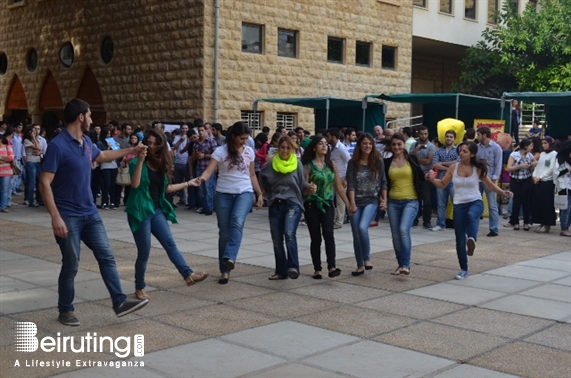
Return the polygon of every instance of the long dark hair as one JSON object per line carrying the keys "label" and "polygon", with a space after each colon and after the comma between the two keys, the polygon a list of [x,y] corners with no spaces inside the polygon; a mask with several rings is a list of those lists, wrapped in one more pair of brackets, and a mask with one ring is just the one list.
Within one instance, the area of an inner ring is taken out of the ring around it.
{"label": "long dark hair", "polygon": [[169,183],[172,178],[173,164],[172,156],[166,145],[166,139],[165,135],[155,129],[149,129],[145,131],[142,143],[148,146],[148,137],[155,137],[156,152],[152,153],[148,150],[146,160],[152,167],[167,175]]}
{"label": "long dark hair", "polygon": [[466,141],[461,143],[457,147],[457,153],[459,154],[461,146],[466,145],[468,148],[470,153],[474,155],[470,160],[470,164],[478,169],[480,169],[480,173],[479,178],[482,179],[487,175],[487,164],[486,160],[475,158],[478,151],[478,147],[476,143]]}
{"label": "long dark hair", "polygon": [[33,142],[34,140],[33,136],[32,138],[32,133],[34,128],[33,125],[27,125],[24,130],[24,139],[27,139]]}
{"label": "long dark hair", "polygon": [[[311,141],[306,148],[302,156],[301,161],[303,165],[307,165],[310,162],[314,160],[316,156],[315,149],[317,144],[322,140],[326,138],[322,136],[312,136]],[[329,147],[325,156],[325,164],[332,170],[334,170],[333,166],[333,162],[331,160],[331,152]]]}
{"label": "long dark hair", "polygon": [[235,146],[234,139],[245,134],[250,135],[251,132],[248,126],[242,122],[237,122],[228,129],[226,137],[226,141],[228,152],[229,157],[232,164],[237,165],[241,164],[244,161],[240,153]]}
{"label": "long dark hair", "polygon": [[531,153],[534,154],[543,152],[542,144],[542,140],[538,137],[531,137],[530,140],[532,141],[533,145],[533,147]]}
{"label": "long dark hair", "polygon": [[1,136],[2,142],[2,143],[7,145],[9,142],[7,138],[12,135],[14,134],[14,128],[11,126],[7,126],[7,127],[4,132],[5,133]]}
{"label": "long dark hair", "polygon": [[357,144],[352,157],[351,161],[354,165],[356,172],[358,172],[360,167],[360,161],[363,154],[361,150],[361,143],[365,140],[369,140],[372,144],[372,150],[367,159],[367,164],[372,174],[372,179],[375,180],[377,176],[378,172],[378,163],[381,158],[379,153],[375,146],[374,140],[371,134],[367,133],[362,135],[358,138]]}

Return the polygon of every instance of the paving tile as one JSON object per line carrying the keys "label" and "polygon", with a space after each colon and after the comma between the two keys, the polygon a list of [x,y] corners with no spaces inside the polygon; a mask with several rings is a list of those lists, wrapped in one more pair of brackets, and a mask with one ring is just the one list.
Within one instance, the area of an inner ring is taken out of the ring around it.
{"label": "paving tile", "polygon": [[[27,257],[20,254],[7,251],[3,250],[0,250],[0,262],[6,262],[4,261],[19,259],[25,258]],[[3,231],[3,236],[2,234],[3,241],[6,236],[4,233],[6,231]]]}
{"label": "paving tile", "polygon": [[228,285],[232,284],[233,281],[244,283],[274,290],[286,290],[295,289],[304,286],[320,284],[325,280],[330,280],[325,273],[323,280],[316,280],[312,278],[313,268],[304,267],[300,267],[300,276],[295,280],[290,279],[271,281],[268,279],[275,271],[265,269],[264,273],[260,273],[252,275],[245,275],[236,277],[233,271],[230,277],[230,281]]}
{"label": "paving tile", "polygon": [[258,373],[250,374],[247,376],[250,378],[273,378],[294,377],[330,378],[328,377],[335,378],[348,377],[344,374],[342,375],[334,373],[323,368],[319,369],[295,363],[289,363],[273,368],[266,369]]}
{"label": "paving tile", "polygon": [[35,288],[36,286],[32,284],[6,276],[0,276],[0,293],[17,292],[23,290]]}
{"label": "paving tile", "polygon": [[[358,338],[312,326],[307,325],[291,321],[283,321],[276,323],[267,325],[227,335],[220,338],[222,340],[240,344],[246,347],[267,353],[290,360],[293,359],[298,360],[320,352],[359,340]],[[277,338],[280,342],[275,342]]]}
{"label": "paving tile", "polygon": [[550,327],[527,338],[524,340],[532,343],[539,344],[549,347],[561,349],[571,352],[571,326],[567,324],[554,324]]}
{"label": "paving tile", "polygon": [[[110,295],[104,282],[100,276],[97,278],[92,280],[76,282],[74,286],[75,290],[75,295],[76,299],[97,300],[105,298],[109,298]],[[120,280],[123,290],[129,292],[129,287],[133,288],[134,284],[131,282],[123,280]],[[49,289],[53,290],[57,292],[58,285],[49,287]],[[150,286],[149,289],[153,289]]]}
{"label": "paving tile", "polygon": [[506,277],[488,274],[482,274],[472,275],[467,278],[468,279],[448,281],[447,284],[464,286],[488,290],[505,293],[514,293],[538,285],[538,282],[524,279]]}
{"label": "paving tile", "polygon": [[0,316],[0,347],[1,347],[13,344],[15,342],[14,337],[14,324],[15,320],[6,316]]}
{"label": "paving tile", "polygon": [[542,282],[546,282],[562,278],[570,274],[565,272],[519,265],[511,265],[504,267],[488,271],[486,274],[490,274],[503,276],[508,277],[524,279]]}
{"label": "paving tile", "polygon": [[394,314],[401,315],[417,319],[430,319],[466,308],[465,306],[448,302],[431,299],[408,294],[397,293],[391,295],[365,301],[355,304],[357,306]]}
{"label": "paving tile", "polygon": [[490,310],[481,308],[470,308],[460,311],[434,319],[435,322],[484,333],[515,339],[519,338],[547,327],[553,323],[552,321],[540,319],[503,312]]}
{"label": "paving tile", "polygon": [[432,323],[422,322],[378,337],[374,340],[384,343],[418,351],[420,352],[443,357],[453,360],[460,360],[465,361],[475,356],[493,349],[508,342],[508,339],[466,330],[454,327]]}
{"label": "paving tile", "polygon": [[[94,377],[109,378],[118,378],[117,368],[92,367],[61,374],[51,377],[54,378],[90,378]],[[120,377],[123,378],[163,378],[167,376],[145,369],[141,367],[120,367]]]}
{"label": "paving tile", "polygon": [[558,280],[552,281],[553,284],[569,286],[571,286],[571,275],[569,276]]}
{"label": "paving tile", "polygon": [[512,375],[499,372],[470,365],[466,364],[462,364],[454,367],[441,373],[434,375],[433,378],[499,378],[517,378],[517,376]]}
{"label": "paving tile", "polygon": [[[257,286],[243,283],[233,279],[228,285],[221,285],[216,282],[218,281],[209,280],[193,286],[190,289],[186,287],[176,288],[169,290],[171,291],[210,301],[215,302],[228,302],[240,299],[264,295],[276,292],[270,288],[264,288]],[[229,285],[231,285],[232,289],[228,289]]]}
{"label": "paving tile", "polygon": [[[433,281],[440,282],[447,281],[454,278],[454,277],[458,272],[459,268],[453,269],[449,268],[447,269],[439,267],[424,265],[416,265],[414,261],[414,256],[412,256],[412,264],[411,268],[410,277],[418,278]],[[396,268],[397,263],[393,268]]]}
{"label": "paving tile", "polygon": [[39,259],[33,258],[29,258],[7,260],[7,261],[2,262],[0,269],[0,275],[12,275],[20,273],[27,273],[31,274],[37,271],[60,268],[55,263],[44,261]]}
{"label": "paving tile", "polygon": [[551,377],[555,378],[568,377],[570,371],[569,356],[569,352],[521,342],[517,342],[503,347],[478,357],[470,361],[471,364],[475,364],[482,367],[520,376],[532,378],[542,378]]}
{"label": "paving tile", "polygon": [[537,317],[546,319],[559,320],[564,320],[571,316],[571,307],[568,303],[557,301],[520,295],[512,295],[507,297],[481,305],[481,307],[502,311]]}
{"label": "paving tile", "polygon": [[266,324],[272,323],[278,320],[277,318],[221,304],[210,306],[158,316],[154,318],[160,321],[190,330],[194,332],[212,337],[215,337],[247,329]]}
{"label": "paving tile", "polygon": [[571,259],[567,260],[559,260],[546,257],[542,257],[544,258],[540,258],[524,261],[516,265],[530,266],[545,269],[549,269],[561,271],[566,272],[571,272]]}
{"label": "paving tile", "polygon": [[532,288],[528,290],[518,293],[521,295],[530,296],[547,299],[555,300],[565,302],[571,304],[571,287],[562,285],[555,285],[547,284],[538,287]]}
{"label": "paving tile", "polygon": [[369,338],[379,334],[387,332],[407,326],[415,322],[416,320],[402,316],[391,314],[387,314],[376,311],[353,306],[345,306],[338,308],[334,308],[326,311],[322,311],[306,316],[296,318],[297,321],[328,329],[334,331],[353,335],[364,338]]}
{"label": "paving tile", "polygon": [[[186,376],[190,373],[197,377],[235,377],[250,373],[279,364],[284,363],[282,359],[225,342],[211,339],[193,343],[150,354],[145,356],[145,366],[169,376],[175,376],[179,377]],[[193,370],[188,370],[191,365]]]}
{"label": "paving tile", "polygon": [[[149,291],[148,294],[151,298],[149,303],[140,314],[146,317],[152,317],[165,314],[174,313],[180,311],[192,310],[200,307],[211,306],[217,302],[194,297],[193,290],[198,288],[199,285],[189,287],[184,286],[184,289],[179,292],[162,290],[158,291]],[[134,295],[130,295],[130,299],[135,299]],[[186,288],[186,295],[184,294],[185,290]]]}
{"label": "paving tile", "polygon": [[312,285],[290,290],[291,293],[299,294],[331,301],[334,301],[344,303],[354,303],[391,294],[391,292],[362,286],[352,285],[338,281],[333,281],[329,280],[317,285]]}
{"label": "paving tile", "polygon": [[492,300],[493,299],[505,296],[505,294],[499,292],[475,288],[447,283],[438,284],[408,291],[407,293],[430,298],[449,301],[469,305],[475,305]]}
{"label": "paving tile", "polygon": [[[28,272],[11,274],[10,277],[11,277],[42,287],[47,287],[57,285],[61,267],[57,266],[59,267],[55,268],[37,271],[32,274],[26,273]],[[98,272],[92,272],[80,269],[77,274],[75,278],[75,282],[87,281],[97,279],[101,280],[101,274]]]}
{"label": "paving tile", "polygon": [[303,362],[322,368],[358,377],[377,377],[381,375],[388,377],[421,377],[455,363],[445,359],[436,357],[370,341],[363,341],[358,343],[336,349],[329,352],[308,358]]}
{"label": "paving tile", "polygon": [[342,282],[350,283],[355,285],[364,286],[395,292],[402,292],[421,287],[432,285],[436,282],[434,281],[408,276],[393,276],[388,272],[392,272],[395,268],[391,268],[378,274],[367,274],[358,277],[346,276],[342,276]]}
{"label": "paving tile", "polygon": [[295,317],[322,311],[339,304],[334,302],[317,299],[308,299],[307,297],[289,293],[279,292],[256,297],[243,299],[232,302],[232,306],[240,307],[246,309],[255,309],[255,311],[277,317],[288,318]]}
{"label": "paving tile", "polygon": [[[51,307],[57,306],[58,296],[57,291],[50,290],[42,288],[34,288],[32,289],[0,293],[0,312],[4,314],[11,314]],[[76,301],[80,302],[81,300]]]}
{"label": "paving tile", "polygon": [[566,261],[570,261],[571,259],[571,251],[564,251],[566,252],[562,252],[546,256],[546,258],[553,259],[561,260]]}

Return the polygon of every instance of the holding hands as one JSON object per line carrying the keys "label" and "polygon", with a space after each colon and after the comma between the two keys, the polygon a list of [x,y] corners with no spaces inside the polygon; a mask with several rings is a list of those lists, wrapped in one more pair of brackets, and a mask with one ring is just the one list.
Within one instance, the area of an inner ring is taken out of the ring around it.
{"label": "holding hands", "polygon": [[430,170],[427,174],[426,172],[425,179],[428,181],[434,180],[435,178],[435,174],[433,170]]}

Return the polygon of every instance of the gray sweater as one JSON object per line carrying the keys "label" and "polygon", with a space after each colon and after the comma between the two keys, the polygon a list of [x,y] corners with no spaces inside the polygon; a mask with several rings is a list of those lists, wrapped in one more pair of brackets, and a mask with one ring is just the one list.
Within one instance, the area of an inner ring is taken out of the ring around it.
{"label": "gray sweater", "polygon": [[298,165],[296,170],[290,173],[285,174],[277,172],[273,169],[271,162],[264,165],[259,174],[259,183],[261,188],[266,194],[269,207],[276,198],[292,201],[296,203],[303,208],[303,196],[302,192],[306,189],[308,185],[305,179],[304,174],[303,165],[298,160]]}
{"label": "gray sweater", "polygon": [[348,164],[346,180],[347,178],[347,191],[355,191],[355,203],[357,207],[363,207],[373,203],[379,203],[379,199],[381,194],[381,190],[387,190],[387,181],[385,176],[385,172],[383,160],[379,160],[377,167],[377,173],[374,181],[372,178],[372,173],[368,165],[359,165],[359,169],[358,173],[352,160]]}

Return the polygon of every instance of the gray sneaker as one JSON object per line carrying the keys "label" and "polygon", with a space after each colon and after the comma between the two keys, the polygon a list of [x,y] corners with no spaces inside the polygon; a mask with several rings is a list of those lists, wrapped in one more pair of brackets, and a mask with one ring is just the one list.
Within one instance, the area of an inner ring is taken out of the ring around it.
{"label": "gray sneaker", "polygon": [[63,325],[72,326],[79,326],[80,324],[79,320],[75,316],[73,311],[69,311],[67,312],[63,312],[59,314],[58,319]]}
{"label": "gray sneaker", "polygon": [[118,317],[122,317],[126,315],[136,311],[142,308],[147,305],[149,301],[148,299],[143,299],[145,300],[136,301],[132,301],[128,300],[126,301],[120,306],[114,309],[117,316]]}
{"label": "gray sneaker", "polygon": [[467,240],[466,244],[467,250],[467,255],[469,256],[473,256],[475,248],[476,248],[476,242],[474,238],[473,237],[469,237]]}

